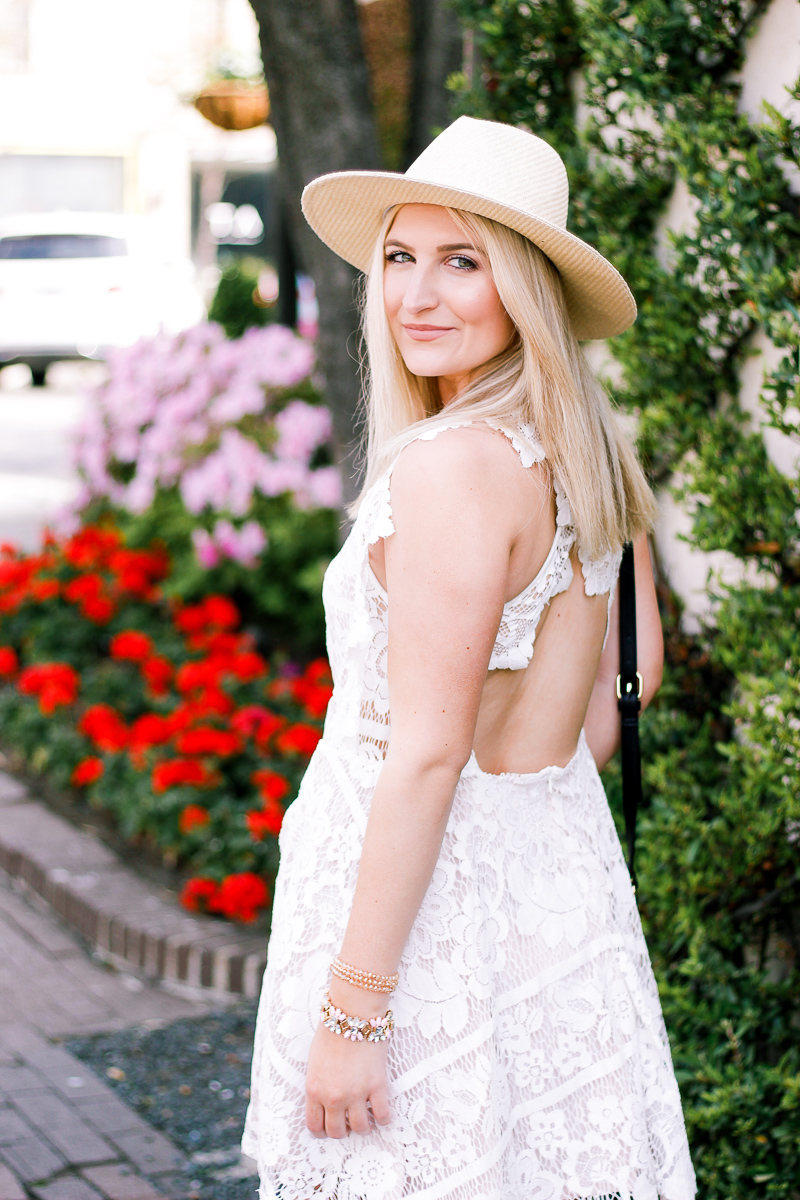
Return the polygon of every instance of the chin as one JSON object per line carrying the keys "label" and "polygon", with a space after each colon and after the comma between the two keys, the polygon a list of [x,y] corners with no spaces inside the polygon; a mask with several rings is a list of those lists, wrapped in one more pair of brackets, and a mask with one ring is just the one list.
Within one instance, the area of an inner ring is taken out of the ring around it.
{"label": "chin", "polygon": [[414,375],[425,378],[431,378],[453,374],[458,368],[448,361],[437,360],[430,356],[411,353],[403,356],[404,362],[408,370]]}

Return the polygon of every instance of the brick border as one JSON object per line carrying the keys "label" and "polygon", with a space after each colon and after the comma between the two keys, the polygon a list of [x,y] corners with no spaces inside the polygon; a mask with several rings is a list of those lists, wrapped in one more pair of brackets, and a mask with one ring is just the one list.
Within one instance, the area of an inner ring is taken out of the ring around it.
{"label": "brick border", "polygon": [[0,770],[0,870],[25,889],[37,895],[104,960],[144,979],[157,981],[174,991],[257,998],[266,958],[265,937],[202,915],[188,915],[173,895],[138,875],[93,835],[77,829],[33,797],[22,783]]}

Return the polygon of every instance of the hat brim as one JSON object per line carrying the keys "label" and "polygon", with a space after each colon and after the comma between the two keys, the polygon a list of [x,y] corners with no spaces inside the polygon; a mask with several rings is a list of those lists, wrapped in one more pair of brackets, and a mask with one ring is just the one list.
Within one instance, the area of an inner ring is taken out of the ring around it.
{"label": "hat brim", "polygon": [[637,318],[636,304],[628,285],[616,269],[590,245],[565,230],[521,210],[480,195],[394,173],[370,171],[344,171],[318,177],[305,187],[302,198],[303,213],[314,232],[338,255],[363,272],[367,273],[386,209],[398,204],[423,203],[455,208],[495,220],[532,240],[554,263],[562,278],[567,306],[576,337],[581,340],[602,339],[624,332]]}

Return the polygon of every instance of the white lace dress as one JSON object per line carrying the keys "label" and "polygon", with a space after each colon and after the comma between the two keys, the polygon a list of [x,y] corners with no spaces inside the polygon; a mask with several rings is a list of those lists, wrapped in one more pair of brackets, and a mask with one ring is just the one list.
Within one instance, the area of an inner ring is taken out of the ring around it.
{"label": "white lace dress", "polygon": [[[242,1146],[258,1163],[264,1200],[692,1200],[695,1182],[656,986],[623,856],[598,773],[583,733],[572,761],[530,774],[486,774],[472,755],[458,784],[438,863],[399,966],[400,982],[392,1002],[398,1028],[388,1054],[392,1124],[340,1140],[313,1138],[304,1127],[304,1070],[333,956],[339,950],[350,910],[368,812],[390,732],[386,670],[388,599],[369,566],[368,545],[393,533],[389,471],[366,495],[349,536],[327,571],[324,588],[328,644],[335,686],[322,737],[282,828],[271,937],[256,1030],[251,1095]],[[533,654],[536,624],[547,601],[568,587],[573,575],[569,554],[575,540],[567,499],[557,484],[557,528],[551,551],[536,579],[505,608],[489,667],[524,668]],[[581,561],[587,594],[612,594],[619,567],[618,554],[599,562]],[[527,467],[544,457],[529,428],[509,435]]]}

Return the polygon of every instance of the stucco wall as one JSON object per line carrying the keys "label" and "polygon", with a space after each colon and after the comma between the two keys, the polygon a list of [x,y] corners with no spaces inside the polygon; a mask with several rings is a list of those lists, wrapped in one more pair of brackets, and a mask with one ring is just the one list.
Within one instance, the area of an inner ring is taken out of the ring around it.
{"label": "stucco wall", "polygon": [[[765,100],[785,114],[800,118],[800,105],[788,96],[786,88],[794,85],[800,75],[800,2],[796,0],[773,0],[751,38],[741,76],[742,87],[741,108],[754,122],[765,119],[761,106]],[[686,604],[686,625],[695,629],[700,616],[708,611],[707,581],[711,570],[728,583],[741,579],[742,564],[724,551],[707,555],[681,541],[679,535],[690,530],[689,518],[667,491],[659,496],[659,520],[655,535],[660,560],[671,584]],[[763,414],[758,400],[764,373],[774,367],[781,355],[763,333],[759,332],[750,341],[751,356],[744,363],[740,378],[739,402],[750,415],[755,428],[763,426]],[[677,233],[692,232],[696,207],[684,183],[679,181],[659,224],[656,251],[664,266],[670,263],[669,229]],[[800,439],[791,439],[773,429],[763,429],[767,453],[777,469],[795,475],[800,467]],[[800,173],[786,168],[792,190],[800,196]]]}

